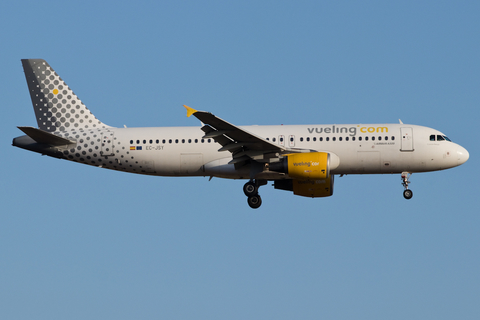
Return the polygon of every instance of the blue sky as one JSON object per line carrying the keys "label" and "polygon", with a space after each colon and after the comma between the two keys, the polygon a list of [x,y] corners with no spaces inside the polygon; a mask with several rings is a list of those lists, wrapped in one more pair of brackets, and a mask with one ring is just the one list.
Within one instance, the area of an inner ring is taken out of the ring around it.
{"label": "blue sky", "polygon": [[[480,228],[478,186],[478,128],[480,92],[480,3],[473,1],[203,1],[94,1],[5,1],[0,4],[0,33],[2,65],[1,151],[0,276],[0,319],[193,319],[478,319],[480,315]],[[412,175],[413,200],[403,200],[400,175],[346,176],[336,179],[332,198],[308,199],[265,186],[260,189],[264,205],[258,210],[249,209],[242,191],[243,182],[218,179],[146,177],[110,171],[46,157],[10,146],[13,138],[23,134],[15,126],[37,126],[21,65],[21,58],[45,58],[100,120],[112,126],[198,126],[198,120],[186,117],[182,104],[208,111],[236,125],[267,124],[386,123],[401,121],[436,128],[470,151],[470,160],[460,167],[441,172]]]}

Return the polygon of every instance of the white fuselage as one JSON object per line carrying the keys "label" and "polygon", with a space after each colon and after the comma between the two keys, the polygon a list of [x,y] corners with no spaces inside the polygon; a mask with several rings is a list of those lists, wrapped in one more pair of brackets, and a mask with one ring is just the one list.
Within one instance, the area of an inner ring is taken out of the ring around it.
{"label": "white fuselage", "polygon": [[202,122],[202,127],[118,128],[111,127],[97,119],[46,61],[42,59],[21,59],[38,127],[17,127],[27,135],[14,138],[13,145],[25,149],[58,158],[109,169],[140,174],[164,176],[205,176],[235,179],[249,179],[243,189],[250,207],[256,209],[263,203],[257,189],[272,180],[276,189],[291,191],[296,195],[311,197],[325,197],[333,195],[334,175],[401,173],[404,197],[409,200],[413,194],[408,187],[410,173],[440,170],[458,166],[468,160],[469,154],[463,147],[452,142],[439,131],[422,126],[399,124],[307,125],[236,126],[206,111],[199,111],[184,105],[188,117],[193,116]]}
{"label": "white fuselage", "polygon": [[[241,126],[240,128],[281,146],[291,149],[307,149],[331,153],[338,157],[340,163],[330,171],[334,174],[373,174],[434,171],[454,167],[466,161],[468,154],[464,148],[455,143],[446,140],[432,141],[429,137],[444,136],[440,131],[423,126],[400,124],[361,124],[359,125],[287,125],[265,126]],[[157,128],[114,128],[72,131],[66,136],[77,140],[76,146],[65,149],[59,148],[65,159],[105,168],[141,174],[165,176],[213,176],[236,179],[248,179],[250,170],[247,166],[235,169],[233,164],[227,164],[233,159],[229,151],[218,152],[221,146],[212,139],[202,139],[203,133],[199,127],[161,127]]]}

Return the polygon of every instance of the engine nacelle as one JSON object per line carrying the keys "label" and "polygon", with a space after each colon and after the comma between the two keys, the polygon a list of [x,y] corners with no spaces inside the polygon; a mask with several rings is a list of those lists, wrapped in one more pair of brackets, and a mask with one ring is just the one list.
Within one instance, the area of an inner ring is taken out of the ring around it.
{"label": "engine nacelle", "polygon": [[274,163],[270,163],[269,166],[270,171],[275,171],[285,173],[292,179],[274,180],[274,188],[291,191],[296,195],[308,197],[325,197],[333,195],[334,175],[330,174],[330,169],[336,169],[340,162],[339,157],[332,153],[322,152],[311,152],[307,153],[297,153],[285,155],[281,162]]}
{"label": "engine nacelle", "polygon": [[330,178],[330,154],[325,152],[310,152],[308,153],[297,153],[286,155],[279,163],[271,163],[269,168],[270,170],[288,174],[292,179],[305,180],[319,180]]}
{"label": "engine nacelle", "polygon": [[330,175],[330,177],[326,179],[306,180],[291,179],[281,180],[274,180],[274,188],[283,190],[292,191],[296,195],[308,197],[327,197],[333,195],[334,179],[334,175]]}

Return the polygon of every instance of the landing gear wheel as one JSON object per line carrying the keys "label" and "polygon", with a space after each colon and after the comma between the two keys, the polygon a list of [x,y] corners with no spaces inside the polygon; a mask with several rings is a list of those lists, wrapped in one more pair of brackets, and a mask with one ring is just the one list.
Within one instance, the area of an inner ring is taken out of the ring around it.
{"label": "landing gear wheel", "polygon": [[258,191],[258,188],[255,182],[251,181],[250,181],[246,183],[243,188],[244,194],[248,197],[250,197],[256,195]]}
{"label": "landing gear wheel", "polygon": [[413,196],[413,192],[411,190],[407,189],[405,191],[404,189],[403,195],[406,200],[407,198],[407,200],[412,198]]}
{"label": "landing gear wheel", "polygon": [[401,176],[402,182],[402,184],[405,190],[404,189],[403,195],[406,200],[410,199],[413,197],[413,193],[409,188],[408,190],[408,186],[410,183],[409,178],[411,175],[411,173],[407,172],[402,172]]}
{"label": "landing gear wheel", "polygon": [[248,204],[251,208],[256,209],[260,207],[262,203],[262,201],[260,195],[256,194],[257,195],[249,196],[247,200]]}

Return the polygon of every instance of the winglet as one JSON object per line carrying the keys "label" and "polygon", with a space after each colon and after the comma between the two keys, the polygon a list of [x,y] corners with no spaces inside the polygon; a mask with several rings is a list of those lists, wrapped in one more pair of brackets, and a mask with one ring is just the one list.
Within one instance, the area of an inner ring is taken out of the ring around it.
{"label": "winglet", "polygon": [[197,112],[198,111],[194,109],[185,105],[183,105],[187,110],[187,117],[189,117],[193,114]]}

